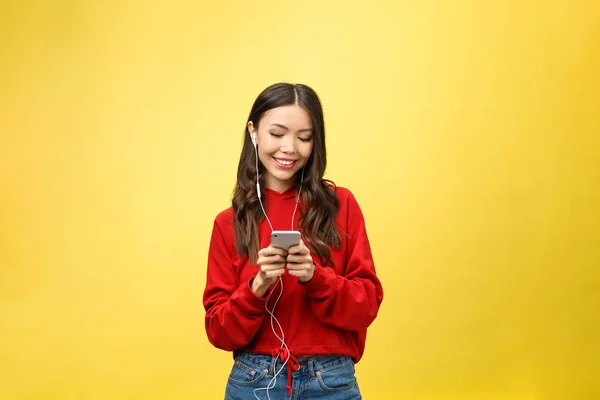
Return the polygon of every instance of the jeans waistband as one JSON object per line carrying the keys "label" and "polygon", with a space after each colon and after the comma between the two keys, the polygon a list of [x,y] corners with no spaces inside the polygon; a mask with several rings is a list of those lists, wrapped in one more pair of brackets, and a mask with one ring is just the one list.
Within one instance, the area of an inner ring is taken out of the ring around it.
{"label": "jeans waistband", "polygon": [[[301,370],[307,368],[312,371],[325,371],[338,366],[347,362],[352,362],[351,358],[347,356],[335,355],[318,355],[305,359],[299,360],[300,368]],[[266,369],[271,372],[281,366],[284,363],[277,357],[266,355],[241,352],[236,355],[235,360],[241,362],[245,361],[256,366],[256,369],[261,370]]]}

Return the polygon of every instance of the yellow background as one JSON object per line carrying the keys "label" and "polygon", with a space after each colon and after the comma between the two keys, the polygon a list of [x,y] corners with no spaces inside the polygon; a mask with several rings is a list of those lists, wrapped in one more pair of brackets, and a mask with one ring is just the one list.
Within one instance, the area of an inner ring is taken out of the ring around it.
{"label": "yellow background", "polygon": [[379,317],[370,329],[365,356],[356,369],[365,399],[595,399],[600,397],[600,116],[600,7],[597,1],[330,1],[108,2],[64,1],[1,2],[0,23],[0,399],[220,399],[232,361],[231,354],[212,348],[205,336],[201,302],[209,237],[215,215],[228,206],[234,183],[244,125],[254,98],[265,86],[278,81],[304,82],[315,88],[323,100],[327,129],[330,179],[353,190],[363,209],[378,271],[387,292]]}

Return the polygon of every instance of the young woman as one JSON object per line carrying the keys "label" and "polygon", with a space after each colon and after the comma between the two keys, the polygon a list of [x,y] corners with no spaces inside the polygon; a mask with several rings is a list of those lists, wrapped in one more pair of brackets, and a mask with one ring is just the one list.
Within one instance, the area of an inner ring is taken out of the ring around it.
{"label": "young woman", "polygon": [[[232,207],[220,213],[215,219],[209,251],[207,281],[203,299],[207,334],[211,343],[218,348],[233,352],[235,361],[226,388],[225,399],[360,399],[361,395],[355,378],[354,365],[363,356],[367,329],[376,317],[383,298],[382,286],[376,274],[362,213],[356,200],[350,191],[323,179],[326,166],[325,134],[322,107],[317,95],[308,85],[280,83],[266,88],[255,101],[249,116],[239,166]],[[301,241],[286,250],[271,245],[272,230],[297,230],[301,232]]]}

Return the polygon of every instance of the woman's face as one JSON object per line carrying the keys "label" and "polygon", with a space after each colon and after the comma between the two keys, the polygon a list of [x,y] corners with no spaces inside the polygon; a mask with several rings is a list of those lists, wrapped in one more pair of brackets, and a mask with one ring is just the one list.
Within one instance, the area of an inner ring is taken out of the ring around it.
{"label": "woman's face", "polygon": [[267,188],[281,193],[295,185],[294,175],[307,163],[313,148],[313,128],[311,116],[305,109],[297,105],[290,105],[274,108],[266,112],[260,119],[257,130],[251,121],[247,124],[251,135],[256,134],[259,158],[266,170],[265,182]]}

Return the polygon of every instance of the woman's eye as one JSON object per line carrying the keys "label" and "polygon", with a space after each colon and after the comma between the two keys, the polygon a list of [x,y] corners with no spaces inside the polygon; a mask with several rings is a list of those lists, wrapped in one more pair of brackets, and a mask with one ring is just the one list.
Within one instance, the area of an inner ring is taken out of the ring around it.
{"label": "woman's eye", "polygon": [[299,138],[299,140],[301,140],[303,142],[310,142],[312,139],[312,137],[308,137],[310,138]]}
{"label": "woman's eye", "polygon": [[274,137],[278,137],[278,138],[283,136],[283,135],[278,133],[270,132],[270,135]]}

